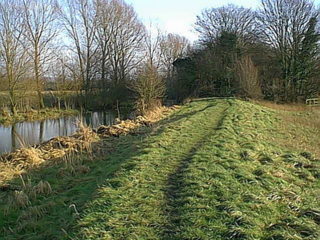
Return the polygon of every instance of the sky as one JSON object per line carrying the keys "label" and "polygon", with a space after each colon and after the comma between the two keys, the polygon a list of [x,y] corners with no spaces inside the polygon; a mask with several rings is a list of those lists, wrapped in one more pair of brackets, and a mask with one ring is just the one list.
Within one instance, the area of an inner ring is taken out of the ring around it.
{"label": "sky", "polygon": [[150,21],[159,26],[159,28],[169,33],[176,33],[186,37],[190,40],[193,41],[197,39],[197,34],[193,30],[193,25],[196,20],[196,16],[200,14],[203,9],[211,7],[219,7],[231,3],[241,6],[255,8],[260,4],[260,0],[235,0],[231,1],[221,0],[126,0],[126,2],[132,5],[135,9],[140,17],[147,26]]}
{"label": "sky", "polygon": [[[193,25],[196,20],[196,16],[200,14],[202,10],[206,8],[219,7],[224,5],[231,4],[252,8],[254,9],[260,6],[260,0],[231,0],[233,1],[225,0],[126,0],[126,2],[130,4],[134,7],[138,14],[141,20],[147,25],[149,25],[150,21],[154,24],[158,25],[160,29],[164,30],[168,33],[176,33],[186,37],[191,41],[195,41],[197,39],[197,35],[193,29]],[[315,1],[319,4],[320,0]]]}

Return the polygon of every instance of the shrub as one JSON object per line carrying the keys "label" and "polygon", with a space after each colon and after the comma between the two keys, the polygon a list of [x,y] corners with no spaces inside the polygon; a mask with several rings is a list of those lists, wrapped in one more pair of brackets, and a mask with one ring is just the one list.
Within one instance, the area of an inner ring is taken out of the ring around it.
{"label": "shrub", "polygon": [[163,99],[165,94],[165,83],[163,79],[159,74],[156,68],[148,64],[139,70],[136,80],[131,83],[130,88],[134,91],[136,100],[136,108],[140,113],[145,114],[149,111],[161,105]]}

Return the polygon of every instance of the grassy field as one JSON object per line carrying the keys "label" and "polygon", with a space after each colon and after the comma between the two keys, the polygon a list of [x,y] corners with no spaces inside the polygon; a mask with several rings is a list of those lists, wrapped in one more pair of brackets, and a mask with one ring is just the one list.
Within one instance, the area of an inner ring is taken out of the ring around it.
{"label": "grassy field", "polygon": [[[61,108],[75,109],[80,108],[84,103],[84,98],[80,96],[76,91],[43,91],[42,94],[43,94],[44,104],[46,108],[58,108],[59,106],[58,102],[60,101]],[[99,93],[92,92],[88,97],[87,106],[87,110],[103,110],[115,108],[115,101],[113,96],[109,98]],[[28,91],[26,92],[16,93],[17,101],[17,109],[38,109],[38,99],[36,91]],[[8,93],[0,90],[0,108],[10,108],[10,99]],[[119,100],[119,107],[122,112],[132,111],[135,105],[126,98],[126,100]]]}
{"label": "grassy field", "polygon": [[18,122],[29,121],[41,121],[47,119],[53,119],[58,118],[64,116],[75,115],[79,113],[79,111],[70,109],[66,110],[67,109],[59,109],[61,110],[54,108],[45,108],[47,109],[42,109],[38,111],[34,110],[30,111],[20,111],[15,115],[12,114],[7,112],[0,114],[0,124],[7,125],[13,124]]}
{"label": "grassy field", "polygon": [[138,134],[106,139],[94,147],[96,153],[87,155],[71,156],[50,167],[44,166],[39,169],[29,170],[27,174],[7,184],[11,187],[0,186],[0,239],[125,239],[253,239],[276,240],[320,239],[320,139],[320,131],[319,112],[310,109],[285,107],[280,109],[277,105],[245,102],[232,99],[199,100],[186,105],[152,127],[145,127]]}
{"label": "grassy field", "polygon": [[[42,92],[44,100],[44,103],[46,107],[55,107],[57,103],[56,103],[58,98],[62,99],[60,100],[66,100],[69,105],[73,105],[71,104],[76,101],[77,93],[73,91],[44,91]],[[22,91],[20,92],[18,91],[14,94],[16,94],[17,107],[19,108],[23,108],[28,107],[37,108],[38,106],[38,101],[37,92],[35,91]],[[9,107],[10,99],[8,93],[5,91],[0,91],[0,107],[4,106]]]}

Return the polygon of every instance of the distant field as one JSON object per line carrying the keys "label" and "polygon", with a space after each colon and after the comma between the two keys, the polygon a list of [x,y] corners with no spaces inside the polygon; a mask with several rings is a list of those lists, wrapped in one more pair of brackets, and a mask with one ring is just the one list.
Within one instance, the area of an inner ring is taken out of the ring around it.
{"label": "distant field", "polygon": [[[76,97],[77,93],[73,91],[44,91],[43,94],[44,99],[46,107],[51,107],[56,104],[57,98],[58,97],[62,98],[63,97],[71,102],[74,102]],[[37,92],[35,91],[21,92],[17,91],[16,94],[17,99],[18,107],[22,108],[27,105],[34,108],[37,107]],[[9,107],[9,96],[7,92],[1,91],[0,92],[0,107]]]}
{"label": "distant field", "polygon": [[[68,107],[75,108],[79,108],[84,101],[84,97],[79,96],[78,92],[74,91],[44,91],[43,94],[45,106],[49,108],[54,107],[58,107],[58,98],[59,98],[63,107],[64,107],[64,101]],[[114,103],[112,99],[97,93],[93,93],[88,97],[87,104],[87,108],[90,110],[105,110],[105,108],[112,108]],[[38,104],[37,93],[34,91],[30,91],[26,92],[16,93],[17,101],[18,108],[23,109],[27,107],[37,108]],[[9,107],[9,97],[7,92],[0,91],[0,109],[3,107]],[[127,102],[121,102],[119,107],[128,108],[132,108],[132,104],[127,104]]]}
{"label": "distant field", "polygon": [[[304,239],[320,240],[320,115],[319,110],[288,106],[281,106],[265,103],[253,103],[232,99],[207,100],[195,101],[185,105],[180,109],[151,128],[145,127],[142,135],[137,134],[101,140],[101,151],[88,156],[84,155],[73,165],[67,162],[29,172],[24,177],[26,183],[22,184],[20,177],[9,183],[16,188],[15,192],[0,191],[0,227],[0,239],[81,239],[85,240],[110,239],[120,240],[127,239],[202,239],[206,240],[225,239],[299,240]],[[34,196],[26,189],[39,189],[40,181],[50,183],[50,192],[46,186]],[[28,198],[25,205],[19,205],[19,199]]]}
{"label": "distant field", "polygon": [[[52,95],[52,92],[55,95],[73,95],[77,93],[74,91],[43,91],[42,93],[45,95]],[[16,94],[19,96],[36,96],[37,94],[37,92],[35,91],[21,92],[17,91]],[[0,91],[0,97],[8,97],[8,93],[5,91]]]}

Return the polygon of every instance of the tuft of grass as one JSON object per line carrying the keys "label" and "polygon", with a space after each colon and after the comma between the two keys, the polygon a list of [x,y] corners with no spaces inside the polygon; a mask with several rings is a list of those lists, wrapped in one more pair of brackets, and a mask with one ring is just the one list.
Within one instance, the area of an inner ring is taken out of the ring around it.
{"label": "tuft of grass", "polygon": [[42,181],[42,179],[37,185],[33,187],[33,191],[38,195],[38,194],[43,195],[50,195],[52,193],[52,189],[50,183],[46,181]]}
{"label": "tuft of grass", "polygon": [[10,206],[21,208],[26,208],[29,204],[30,206],[30,201],[28,196],[25,192],[21,191],[19,191],[15,190],[12,195],[9,199],[8,204]]}

